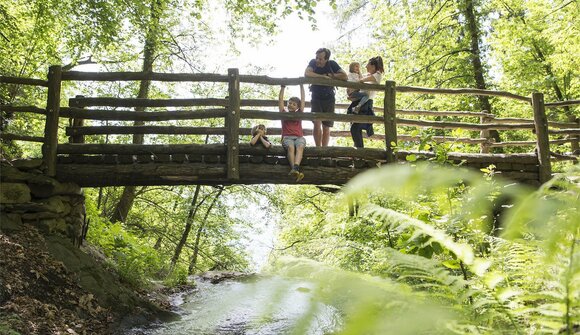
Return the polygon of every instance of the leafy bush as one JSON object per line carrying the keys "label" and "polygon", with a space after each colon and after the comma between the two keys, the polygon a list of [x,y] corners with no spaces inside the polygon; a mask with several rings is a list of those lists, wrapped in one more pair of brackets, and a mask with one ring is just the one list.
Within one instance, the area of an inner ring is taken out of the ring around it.
{"label": "leafy bush", "polygon": [[[292,251],[297,256],[303,255],[359,272],[348,272],[307,260],[281,258],[277,264],[277,270],[289,276],[308,278],[318,283],[317,298],[342,310],[346,318],[341,334],[538,334],[575,333],[580,323],[580,191],[578,183],[580,168],[575,167],[536,190],[505,182],[495,177],[490,180],[473,171],[422,164],[415,167],[392,165],[356,176],[345,188],[345,199],[359,204],[358,217],[346,217],[340,213],[331,213]],[[299,230],[289,234],[297,226],[288,226],[283,236],[288,241],[300,234]]]}
{"label": "leafy bush", "polygon": [[156,250],[145,244],[145,242],[132,235],[130,232],[126,231],[120,223],[111,223],[107,220],[99,216],[95,207],[91,202],[87,200],[87,216],[90,220],[90,226],[87,236],[87,240],[91,243],[100,247],[108,258],[112,266],[118,273],[122,279],[135,287],[139,287],[146,284],[148,278],[153,277],[162,267],[162,262]]}

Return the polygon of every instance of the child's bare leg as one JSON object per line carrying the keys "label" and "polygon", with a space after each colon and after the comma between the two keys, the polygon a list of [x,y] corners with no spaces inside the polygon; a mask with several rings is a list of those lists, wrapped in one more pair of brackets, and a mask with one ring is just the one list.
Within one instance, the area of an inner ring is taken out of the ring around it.
{"label": "child's bare leg", "polygon": [[287,156],[289,161],[290,167],[293,168],[295,164],[295,148],[293,145],[289,145],[291,146],[288,146]]}
{"label": "child's bare leg", "polygon": [[298,147],[297,145],[295,157],[294,161],[296,165],[300,165],[301,161],[303,156],[304,146],[300,145]]}

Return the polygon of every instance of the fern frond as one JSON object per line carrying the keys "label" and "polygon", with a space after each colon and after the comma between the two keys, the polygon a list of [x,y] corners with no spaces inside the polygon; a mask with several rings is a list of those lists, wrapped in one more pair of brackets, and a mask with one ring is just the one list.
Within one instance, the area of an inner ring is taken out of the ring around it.
{"label": "fern frond", "polygon": [[429,237],[431,241],[437,242],[442,246],[453,253],[457,258],[466,264],[469,265],[473,264],[474,256],[472,248],[467,244],[455,242],[454,240],[443,231],[435,228],[422,221],[401,213],[396,212],[396,211],[371,204],[366,204],[361,210],[362,214],[379,219],[395,227],[406,228],[413,227],[416,231]]}

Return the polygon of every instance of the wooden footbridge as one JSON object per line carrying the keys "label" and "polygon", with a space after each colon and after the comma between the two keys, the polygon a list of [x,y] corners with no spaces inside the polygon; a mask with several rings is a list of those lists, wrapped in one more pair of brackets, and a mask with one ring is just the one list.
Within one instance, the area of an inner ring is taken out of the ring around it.
{"label": "wooden footbridge", "polygon": [[[306,147],[302,164],[305,177],[300,183],[313,184],[343,184],[362,171],[386,164],[441,157],[437,152],[405,150],[403,143],[420,141],[420,137],[412,135],[412,129],[423,128],[468,130],[473,136],[464,138],[444,136],[433,137],[432,141],[460,143],[480,148],[478,153],[446,152],[444,158],[448,161],[479,169],[492,165],[504,176],[515,180],[537,184],[550,178],[552,160],[577,160],[577,156],[556,154],[550,150],[571,142],[572,151],[577,150],[580,131],[578,120],[571,122],[548,121],[546,109],[580,104],[578,100],[545,104],[542,92],[525,97],[505,92],[471,89],[434,89],[400,86],[388,80],[383,86],[308,78],[271,78],[263,76],[240,75],[237,69],[230,69],[227,75],[124,72],[109,73],[63,72],[60,66],[51,66],[46,80],[0,76],[0,84],[16,87],[27,85],[47,87],[47,107],[25,106],[0,106],[2,113],[36,113],[45,119],[44,135],[1,133],[2,140],[16,140],[42,143],[42,157],[46,174],[87,187],[133,185],[296,183],[287,175],[289,168],[284,150],[279,143],[280,128],[270,128],[268,132],[275,145],[267,150],[261,147],[251,147],[248,143],[251,125],[271,120],[291,119],[314,120],[333,120],[336,124],[371,123],[384,132],[364,141],[375,141],[374,148],[354,148],[350,146]],[[275,86],[283,85],[316,84],[384,91],[383,107],[374,109],[378,116],[349,115],[340,113],[347,105],[337,104],[337,114],[281,113],[272,111],[278,101],[243,99],[240,84]],[[68,106],[63,106],[62,85],[67,82],[138,81],[149,81],[222,83],[227,89],[227,98],[157,99],[140,99],[78,96],[68,99]],[[396,109],[396,95],[410,94],[494,96],[521,102],[533,111],[534,119],[498,118],[484,111],[437,111]],[[533,141],[494,142],[489,135],[490,131],[517,130],[535,133]],[[529,152],[514,154],[490,154],[494,147],[528,146]],[[334,131],[330,134],[346,145],[351,143],[349,131]],[[134,144],[128,144],[132,135]],[[376,141],[383,143],[377,149]],[[305,129],[307,137],[312,131]]]}

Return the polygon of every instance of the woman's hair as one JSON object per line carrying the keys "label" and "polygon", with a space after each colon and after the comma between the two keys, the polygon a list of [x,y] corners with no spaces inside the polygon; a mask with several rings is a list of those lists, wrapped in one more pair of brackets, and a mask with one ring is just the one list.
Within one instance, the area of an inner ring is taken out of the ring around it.
{"label": "woman's hair", "polygon": [[349,71],[350,73],[354,73],[354,67],[357,65],[361,66],[360,65],[360,63],[358,62],[354,62],[350,63],[349,67]]}
{"label": "woman's hair", "polygon": [[369,60],[369,64],[370,64],[375,66],[378,72],[384,73],[384,69],[382,57],[381,56],[377,56],[375,57],[374,57]]}
{"label": "woman's hair", "polygon": [[251,131],[251,135],[254,136],[257,134],[259,128],[263,128],[264,130],[264,132],[266,132],[266,128],[265,125],[261,124],[259,124],[257,125],[253,127],[252,127]]}
{"label": "woman's hair", "polygon": [[292,97],[288,99],[288,101],[292,101],[296,103],[298,105],[298,109],[300,109],[301,103],[301,99],[297,97]]}

